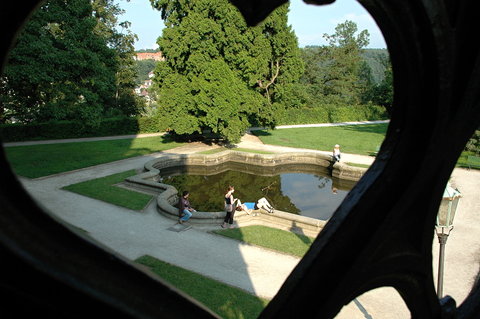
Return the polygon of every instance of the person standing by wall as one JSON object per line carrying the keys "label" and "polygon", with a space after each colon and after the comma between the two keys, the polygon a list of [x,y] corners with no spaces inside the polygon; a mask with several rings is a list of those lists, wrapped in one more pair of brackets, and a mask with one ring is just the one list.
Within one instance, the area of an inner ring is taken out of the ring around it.
{"label": "person standing by wall", "polygon": [[225,201],[225,207],[226,215],[224,221],[222,225],[222,228],[226,228],[229,223],[230,227],[230,228],[234,228],[233,223],[233,219],[235,211],[234,202],[235,200],[233,196],[234,188],[233,186],[229,186],[226,193],[224,197]]}

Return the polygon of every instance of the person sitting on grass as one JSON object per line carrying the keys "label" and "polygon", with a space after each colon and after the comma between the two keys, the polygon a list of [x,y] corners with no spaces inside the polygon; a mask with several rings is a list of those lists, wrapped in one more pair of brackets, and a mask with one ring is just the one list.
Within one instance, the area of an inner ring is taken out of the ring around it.
{"label": "person sitting on grass", "polygon": [[180,218],[179,219],[179,223],[182,224],[187,221],[191,218],[192,214],[196,212],[196,210],[192,208],[188,199],[189,195],[189,191],[184,191],[179,201],[179,214]]}

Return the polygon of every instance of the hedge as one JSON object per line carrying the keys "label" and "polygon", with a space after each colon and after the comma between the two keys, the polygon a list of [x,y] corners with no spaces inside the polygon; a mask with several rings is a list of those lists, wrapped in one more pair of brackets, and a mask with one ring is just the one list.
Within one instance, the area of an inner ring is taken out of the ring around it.
{"label": "hedge", "polygon": [[323,107],[313,108],[291,109],[285,111],[282,115],[277,125],[313,124],[320,123],[332,123],[358,121],[381,120],[389,119],[384,107],[372,105],[344,106],[324,105]]}
{"label": "hedge", "polygon": [[89,127],[78,121],[59,121],[43,123],[29,124],[4,124],[0,125],[0,134],[3,142],[7,142],[33,140],[56,139],[103,136],[127,135],[132,134],[162,132],[166,129],[160,125],[161,121],[158,121],[154,118],[147,118],[141,117],[135,118],[121,117],[111,118],[103,119],[98,127]]}
{"label": "hedge", "polygon": [[[168,129],[162,125],[163,121],[159,118],[154,116],[152,117],[120,117],[103,119],[98,127],[89,127],[78,121],[61,121],[33,124],[4,124],[0,125],[0,132],[3,142],[8,142],[34,140],[57,139],[102,136],[128,135],[133,134],[162,132]],[[388,118],[386,113],[383,107],[371,105],[349,106],[323,105],[325,106],[314,108],[290,109],[281,114],[277,125],[311,124],[320,123],[330,123],[354,121],[379,120]]]}

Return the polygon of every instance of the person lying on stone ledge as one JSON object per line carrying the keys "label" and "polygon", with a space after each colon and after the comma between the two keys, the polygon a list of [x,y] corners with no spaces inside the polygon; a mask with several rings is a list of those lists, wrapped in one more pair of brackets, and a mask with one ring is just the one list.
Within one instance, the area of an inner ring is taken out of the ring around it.
{"label": "person lying on stone ledge", "polygon": [[268,201],[266,198],[262,197],[256,203],[252,202],[247,202],[241,203],[240,199],[236,199],[236,210],[239,211],[244,211],[248,214],[250,215],[253,210],[261,209],[265,210],[270,213],[271,213],[275,212],[273,207]]}
{"label": "person lying on stone ledge", "polygon": [[247,202],[243,203],[239,200],[241,199],[236,199],[236,205],[235,210],[238,211],[244,211],[249,215],[251,214],[252,210],[256,209],[255,207],[255,203],[251,202]]}

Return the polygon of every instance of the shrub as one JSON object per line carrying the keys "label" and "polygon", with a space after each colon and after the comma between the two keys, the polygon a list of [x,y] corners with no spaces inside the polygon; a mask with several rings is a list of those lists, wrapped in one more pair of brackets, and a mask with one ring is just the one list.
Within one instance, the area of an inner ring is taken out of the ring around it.
{"label": "shrub", "polygon": [[379,120],[383,120],[389,118],[384,108],[380,106],[372,105],[340,106],[329,104],[320,107],[312,108],[289,109],[284,112],[281,117],[278,124],[281,125],[309,124],[322,123],[331,123],[356,121]]}
{"label": "shrub", "polygon": [[108,136],[158,132],[165,131],[165,127],[161,126],[162,121],[156,118],[117,117],[102,119],[97,127],[91,127],[79,121],[53,121],[45,123],[25,124],[6,124],[0,125],[0,133],[4,142],[50,139],[77,138],[81,137]]}
{"label": "shrub", "polygon": [[[86,124],[80,121],[53,121],[44,123],[24,124],[4,124],[0,125],[0,132],[3,142],[7,142],[33,140],[75,138],[84,137],[121,135],[145,133],[152,133],[168,131],[169,129],[164,123],[168,122],[158,114],[147,117],[115,117],[102,119],[98,125],[94,127]],[[328,104],[313,108],[297,108],[285,110],[280,115],[277,125],[309,124],[357,121],[388,119],[388,116],[383,107],[374,105],[340,106],[332,104]],[[260,126],[252,117],[249,122],[255,126]]]}
{"label": "shrub", "polygon": [[278,122],[278,125],[288,125],[303,124],[324,123],[329,121],[328,114],[328,110],[321,108],[300,108],[298,109],[288,109],[283,112],[281,117]]}
{"label": "shrub", "polygon": [[142,133],[150,133],[163,132],[167,130],[167,127],[162,124],[166,122],[162,120],[157,116],[152,116],[150,117],[140,117],[137,119],[138,127],[138,131]]}
{"label": "shrub", "polygon": [[58,121],[54,122],[39,123],[25,124],[6,124],[0,125],[0,133],[4,142],[13,141],[36,140],[42,139],[67,138],[82,136],[85,132],[85,128],[80,122],[62,121]]}
{"label": "shrub", "polygon": [[470,139],[467,143],[465,149],[465,151],[468,151],[476,154],[480,154],[480,130],[476,130],[472,137]]}

